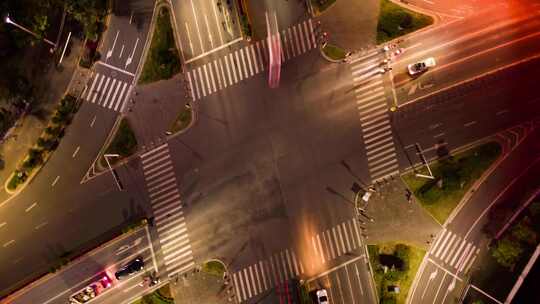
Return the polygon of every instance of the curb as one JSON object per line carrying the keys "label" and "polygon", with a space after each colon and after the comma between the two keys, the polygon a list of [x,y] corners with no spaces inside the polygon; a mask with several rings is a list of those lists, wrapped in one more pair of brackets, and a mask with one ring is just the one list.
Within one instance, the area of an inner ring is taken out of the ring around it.
{"label": "curb", "polygon": [[128,232],[124,233],[89,250],[82,253],[73,259],[69,261],[66,265],[62,266],[59,270],[53,273],[48,272],[39,278],[22,287],[11,293],[1,300],[0,299],[0,304],[9,304],[19,296],[38,285],[43,283],[54,276],[59,274],[67,270],[67,268],[72,266],[78,263],[85,257],[95,251],[100,250],[114,242],[128,237],[135,233],[136,233],[143,229],[146,229],[148,222],[144,219],[141,226]]}
{"label": "curb", "polygon": [[332,63],[342,63],[346,58],[339,60],[333,59],[331,58],[327,55],[325,53],[322,46],[319,46],[318,48],[320,53],[323,58]]}

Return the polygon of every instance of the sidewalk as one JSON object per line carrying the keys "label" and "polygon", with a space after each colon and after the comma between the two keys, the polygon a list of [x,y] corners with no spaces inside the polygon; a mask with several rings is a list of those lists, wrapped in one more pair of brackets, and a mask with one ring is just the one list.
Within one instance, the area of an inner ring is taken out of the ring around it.
{"label": "sidewalk", "polygon": [[318,18],[321,22],[323,31],[328,32],[329,37],[328,42],[338,46],[348,51],[359,50],[363,48],[370,48],[376,45],[376,34],[379,12],[380,0],[350,1],[338,0],[335,4],[325,11]]}
{"label": "sidewalk", "polygon": [[365,222],[366,232],[368,236],[367,243],[370,244],[393,241],[404,242],[427,250],[429,246],[430,236],[437,234],[441,227],[415,200],[408,202],[405,195],[405,185],[398,176],[393,179],[389,179],[387,184],[382,183],[377,187],[377,192],[372,195],[367,205],[366,214],[373,218],[375,222],[371,222],[364,217],[359,218]]}
{"label": "sidewalk", "polygon": [[[190,272],[181,276],[176,280],[171,280],[171,292],[175,300],[175,304],[197,304],[201,303],[210,304],[216,304],[235,303],[236,301],[229,302],[228,299],[233,293],[231,285],[223,285],[223,279],[201,271],[196,273]],[[226,292],[230,289],[230,293]]]}
{"label": "sidewalk", "polygon": [[[55,107],[65,92],[73,76],[73,74],[78,65],[78,58],[83,42],[74,38],[70,41],[71,47],[71,51],[68,56],[64,57],[61,68],[56,69],[53,62],[44,73],[41,85],[35,89],[35,99],[38,100],[38,105],[28,114],[16,123],[15,128],[11,130],[11,135],[0,146],[0,152],[3,162],[3,166],[0,166],[0,179],[3,185],[6,180],[16,168],[19,163],[26,155],[27,150],[34,145],[48,122],[49,117]],[[3,187],[0,191],[0,201],[7,199],[10,195],[6,193]]]}

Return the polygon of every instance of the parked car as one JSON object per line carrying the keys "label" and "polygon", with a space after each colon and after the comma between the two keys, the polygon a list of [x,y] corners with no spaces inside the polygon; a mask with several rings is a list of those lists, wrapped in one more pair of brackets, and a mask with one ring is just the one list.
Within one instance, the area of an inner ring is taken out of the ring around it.
{"label": "parked car", "polygon": [[118,280],[122,280],[123,278],[131,276],[143,270],[144,268],[144,262],[142,258],[143,257],[137,257],[129,262],[118,270],[115,274],[116,279]]}

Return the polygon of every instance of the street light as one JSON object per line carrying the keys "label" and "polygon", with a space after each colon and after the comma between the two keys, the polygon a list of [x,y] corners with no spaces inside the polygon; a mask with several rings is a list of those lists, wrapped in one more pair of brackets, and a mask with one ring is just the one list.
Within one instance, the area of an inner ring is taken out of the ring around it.
{"label": "street light", "polygon": [[56,47],[56,44],[49,40],[45,38],[42,38],[37,34],[26,28],[21,25],[17,24],[14,20],[9,17],[9,15],[8,13],[4,19],[5,23],[10,24],[25,32],[30,34],[34,36],[35,38],[40,39],[53,46],[54,49],[52,49],[53,51]]}
{"label": "street light", "polygon": [[121,156],[118,154],[104,154],[103,156],[105,159],[110,171],[113,178],[119,190],[122,191],[123,189],[123,188],[117,176],[116,177],[116,173],[112,167],[109,161],[109,158],[116,158]]}

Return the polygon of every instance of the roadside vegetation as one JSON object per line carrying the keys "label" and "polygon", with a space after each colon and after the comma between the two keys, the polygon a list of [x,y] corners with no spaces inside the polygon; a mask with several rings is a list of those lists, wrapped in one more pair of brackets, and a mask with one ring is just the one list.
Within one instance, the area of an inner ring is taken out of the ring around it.
{"label": "roadside vegetation", "polygon": [[251,25],[248,14],[247,4],[245,0],[241,0],[240,2],[239,11],[239,18],[241,29],[243,36],[250,40],[253,36],[252,26]]}
{"label": "roadside vegetation", "polygon": [[388,0],[381,0],[379,18],[377,28],[377,43],[379,44],[410,33],[432,24],[433,22],[433,18],[429,16],[417,13],[404,8]]}
{"label": "roadside vegetation", "polygon": [[158,13],[150,46],[139,80],[140,85],[141,84],[149,83],[165,79],[169,79],[179,72],[181,69],[179,54],[176,44],[169,11],[166,7],[162,7]]}
{"label": "roadside vegetation", "polygon": [[527,208],[523,210],[512,224],[504,231],[501,230],[519,207],[521,201],[513,202],[504,202],[504,205],[495,205],[490,211],[488,223],[483,227],[484,232],[491,238],[494,238],[498,231],[502,233],[498,239],[493,239],[486,254],[485,258],[481,258],[478,267],[473,274],[473,278],[477,286],[499,299],[504,299],[512,288],[535,249],[540,242],[540,197],[537,197]]}
{"label": "roadside vegetation", "polygon": [[67,94],[60,102],[55,111],[50,121],[38,139],[34,147],[30,148],[26,156],[19,165],[8,181],[7,186],[8,191],[15,191],[18,186],[26,181],[32,174],[37,169],[45,162],[53,151],[58,147],[60,140],[64,135],[67,127],[71,122],[74,114],[78,111],[78,106],[77,99],[73,96]]}
{"label": "roadside vegetation", "polygon": [[174,300],[171,295],[170,287],[171,286],[167,284],[155,291],[142,297],[142,298],[135,301],[131,304],[174,304]]}
{"label": "roadside vegetation", "polygon": [[370,262],[373,269],[377,292],[381,303],[388,304],[393,303],[398,304],[405,303],[409,291],[417,271],[426,252],[419,248],[399,243],[384,243],[376,245],[368,245],[368,249],[370,257]]}
{"label": "roadside vegetation", "polygon": [[173,133],[173,134],[181,131],[187,128],[190,124],[193,118],[193,115],[191,107],[186,105],[186,106],[182,107],[175,120],[169,129],[169,132]]}
{"label": "roadside vegetation", "polygon": [[226,270],[224,265],[223,263],[216,260],[212,260],[207,262],[202,265],[202,271],[217,277],[222,278]]}
{"label": "roadside vegetation", "polygon": [[336,1],[337,0],[310,0],[315,15],[319,15],[325,11],[327,9],[333,5]]}
{"label": "roadside vegetation", "polygon": [[[402,178],[424,208],[442,225],[472,185],[482,174],[499,156],[501,152],[500,146],[493,141],[460,153],[454,156],[443,156],[440,160],[430,163],[430,167],[434,175],[435,179],[429,179],[415,176],[415,172],[411,172],[402,176]],[[423,170],[419,172],[425,174],[428,172]]]}
{"label": "roadside vegetation", "polygon": [[[111,165],[115,163],[124,158],[128,157],[132,155],[136,152],[137,148],[137,142],[135,134],[131,127],[129,122],[127,118],[123,118],[120,122],[119,126],[115,133],[104,154],[118,154],[120,157],[108,158]],[[103,160],[102,164],[104,167],[107,163]]]}
{"label": "roadside vegetation", "polygon": [[331,59],[336,60],[341,60],[345,59],[346,55],[346,54],[345,50],[337,46],[330,44],[327,43],[323,48],[322,50],[326,56],[327,56]]}

